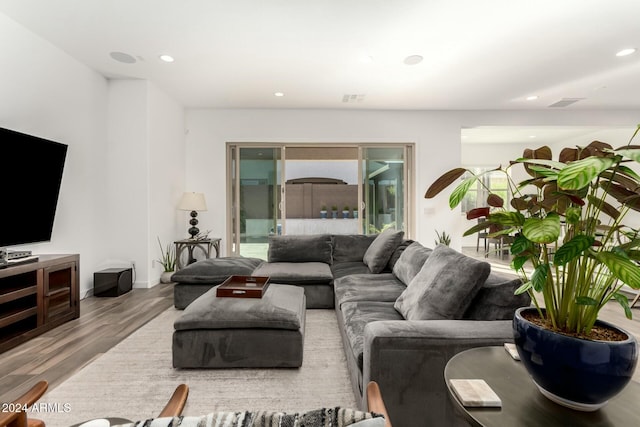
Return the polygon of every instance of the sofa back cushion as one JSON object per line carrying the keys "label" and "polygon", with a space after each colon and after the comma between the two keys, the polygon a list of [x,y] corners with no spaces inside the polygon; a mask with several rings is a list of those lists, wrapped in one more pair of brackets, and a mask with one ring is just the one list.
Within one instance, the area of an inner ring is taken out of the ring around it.
{"label": "sofa back cushion", "polygon": [[264,261],[258,258],[232,257],[221,257],[201,260],[191,264],[173,274],[172,279],[175,282],[189,284],[219,284],[232,275],[251,275],[256,267],[257,267]]}
{"label": "sofa back cushion", "polygon": [[393,267],[393,273],[398,279],[406,285],[408,285],[422,268],[425,262],[433,250],[423,246],[418,242],[413,242],[407,247],[406,247]]}
{"label": "sofa back cushion", "polygon": [[383,271],[387,265],[392,255],[398,246],[402,243],[404,232],[395,230],[388,228],[379,234],[367,249],[363,257],[363,262],[368,266],[372,273],[379,273]]}
{"label": "sofa back cushion", "polygon": [[333,263],[352,262],[362,262],[366,251],[377,236],[375,235],[363,235],[352,234],[348,235],[332,235],[333,247]]}
{"label": "sofa back cushion", "polygon": [[460,320],[490,273],[490,264],[466,256],[444,245],[438,245],[427,259],[419,273],[414,277],[405,290],[395,302],[394,307],[408,320],[456,319]]}
{"label": "sofa back cushion", "polygon": [[332,240],[330,235],[326,234],[320,235],[296,235],[274,236],[269,236],[268,262],[322,262],[330,265],[332,261]]}
{"label": "sofa back cushion", "polygon": [[477,320],[511,320],[517,308],[530,305],[531,299],[528,293],[515,295],[515,290],[521,286],[522,282],[520,278],[494,272],[491,273],[464,314],[462,319]]}

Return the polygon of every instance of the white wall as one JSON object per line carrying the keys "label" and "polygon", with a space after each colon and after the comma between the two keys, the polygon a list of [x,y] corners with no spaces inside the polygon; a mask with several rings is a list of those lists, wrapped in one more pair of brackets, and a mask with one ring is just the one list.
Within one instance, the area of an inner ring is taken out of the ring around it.
{"label": "white wall", "polygon": [[154,261],[161,257],[157,238],[165,246],[174,240],[188,237],[187,230],[187,212],[177,210],[176,208],[185,189],[185,137],[184,110],[182,106],[152,84],[148,84],[148,135],[149,139],[147,157],[149,161],[148,221],[148,256],[146,264],[141,264],[146,270],[149,285],[157,284],[163,270],[162,266]]}
{"label": "white wall", "polygon": [[0,101],[0,126],[64,143],[69,146],[51,242],[22,246],[36,254],[53,253],[80,253],[80,293],[84,296],[93,289],[93,272],[109,267],[126,266],[133,260],[137,265],[138,287],[157,284],[162,268],[153,268],[152,260],[159,256],[156,235],[169,242],[179,236],[177,212],[175,208],[184,189],[184,125],[183,108],[147,81],[108,81],[100,75],[7,17],[0,13]]}
{"label": "white wall", "polygon": [[[452,215],[444,195],[432,200],[425,200],[423,196],[426,189],[435,178],[444,172],[461,164],[462,157],[460,131],[463,126],[500,125],[579,125],[634,126],[640,119],[640,111],[420,111],[306,110],[219,110],[193,109],[186,112],[187,129],[186,188],[194,187],[206,194],[207,200],[217,200],[217,207],[199,215],[203,228],[212,230],[212,236],[226,237],[227,216],[223,204],[226,199],[226,187],[225,142],[414,142],[416,146],[416,186],[414,196],[415,233],[414,238],[429,245],[435,240],[435,230],[447,230],[453,237],[452,246],[459,248],[462,243],[461,235],[468,225],[461,215]],[[223,241],[223,253],[226,253],[226,241]]]}
{"label": "white wall", "polygon": [[163,268],[153,261],[161,257],[158,239],[166,246],[181,235],[178,228],[178,213],[176,207],[184,190],[184,134],[183,107],[146,80],[111,80],[110,84],[108,117],[109,133],[107,165],[109,169],[109,217],[106,227],[109,231],[109,258],[102,263],[106,266],[128,266],[134,261],[136,268],[136,287],[149,287],[157,284]]}
{"label": "white wall", "polygon": [[108,86],[104,78],[0,13],[0,76],[0,126],[64,143],[69,146],[51,242],[25,245],[21,248],[31,250],[35,253],[80,253],[80,267],[81,291],[87,290],[93,281],[93,273],[107,251],[101,244],[108,236],[108,230],[101,226],[108,218],[106,196],[108,181],[106,164],[103,159],[106,155],[107,127],[106,123]]}

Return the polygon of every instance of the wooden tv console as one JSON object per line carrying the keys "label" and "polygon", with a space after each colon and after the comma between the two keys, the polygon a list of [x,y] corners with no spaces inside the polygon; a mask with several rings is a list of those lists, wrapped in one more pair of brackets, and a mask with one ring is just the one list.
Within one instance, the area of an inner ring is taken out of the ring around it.
{"label": "wooden tv console", "polygon": [[70,255],[38,255],[37,261],[11,266],[0,270],[0,353],[5,351],[68,321],[78,318],[80,313],[79,296],[79,254]]}

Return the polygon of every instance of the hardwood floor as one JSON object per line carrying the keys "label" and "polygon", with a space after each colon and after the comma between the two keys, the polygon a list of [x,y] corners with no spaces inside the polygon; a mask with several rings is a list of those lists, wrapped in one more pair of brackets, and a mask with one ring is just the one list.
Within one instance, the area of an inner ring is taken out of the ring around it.
{"label": "hardwood floor", "polygon": [[41,380],[48,380],[50,390],[63,382],[84,366],[114,346],[140,327],[173,305],[173,284],[160,284],[148,289],[135,289],[119,297],[109,298],[88,297],[80,301],[80,318],[67,323],[52,330],[0,355],[0,402],[10,402]]}

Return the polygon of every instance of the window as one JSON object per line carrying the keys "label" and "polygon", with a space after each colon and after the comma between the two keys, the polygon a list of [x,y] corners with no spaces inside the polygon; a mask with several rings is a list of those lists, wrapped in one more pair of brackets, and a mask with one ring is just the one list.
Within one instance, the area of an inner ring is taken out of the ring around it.
{"label": "window", "polygon": [[[490,171],[495,168],[488,168],[474,167],[469,169],[476,175],[481,177],[469,190],[461,203],[462,212],[465,213],[474,208],[487,206],[487,198],[489,193],[493,193],[501,197],[507,206],[509,204],[511,195],[509,189],[507,176],[501,171]],[[467,179],[471,175],[467,172],[461,179]]]}

